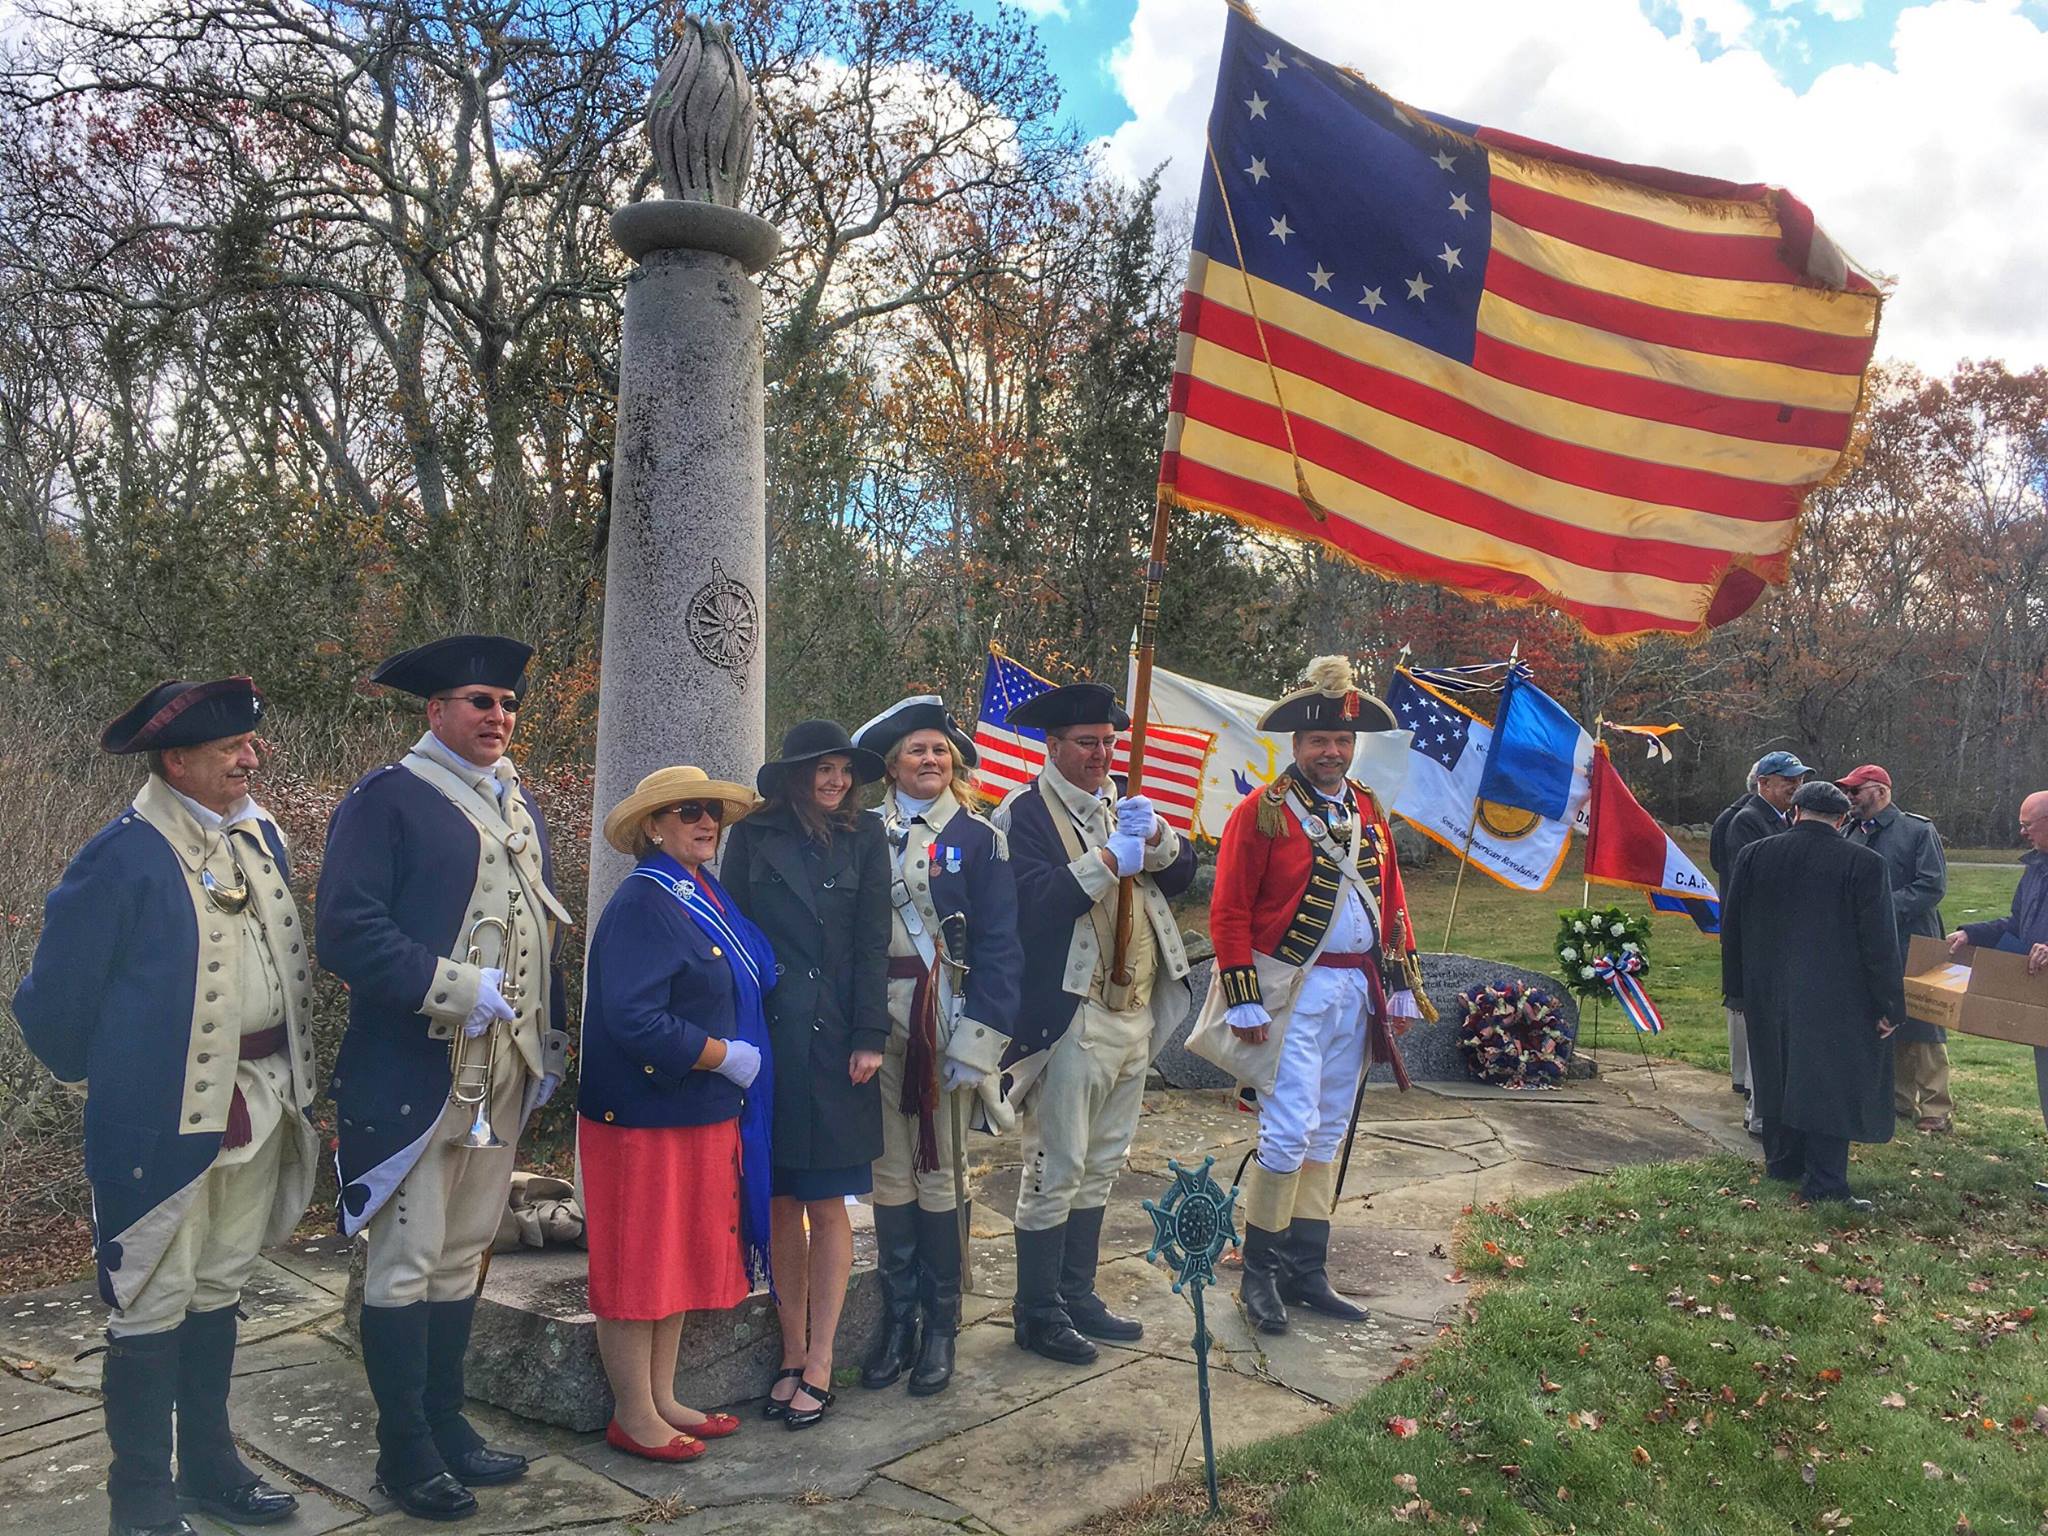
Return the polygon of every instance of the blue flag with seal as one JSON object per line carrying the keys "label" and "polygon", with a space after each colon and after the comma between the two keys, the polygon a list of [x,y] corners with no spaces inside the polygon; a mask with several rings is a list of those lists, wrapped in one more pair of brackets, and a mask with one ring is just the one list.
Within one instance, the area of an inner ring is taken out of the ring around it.
{"label": "blue flag with seal", "polygon": [[1565,709],[1520,673],[1510,672],[1494,724],[1493,737],[1478,790],[1485,801],[1526,811],[1548,821],[1564,822],[1580,833],[1586,830],[1586,806],[1590,794],[1593,739]]}

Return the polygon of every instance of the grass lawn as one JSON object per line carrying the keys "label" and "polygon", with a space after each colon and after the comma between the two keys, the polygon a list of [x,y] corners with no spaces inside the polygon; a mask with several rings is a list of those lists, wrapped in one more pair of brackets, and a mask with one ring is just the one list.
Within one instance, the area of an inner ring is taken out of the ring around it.
{"label": "grass lawn", "polygon": [[[1733,1158],[1626,1169],[1551,1197],[1473,1213],[1453,1258],[1479,1282],[1462,1318],[1426,1356],[1315,1431],[1249,1448],[1225,1459],[1227,1520],[1207,1523],[1198,1476],[1097,1524],[1106,1533],[1269,1531],[1304,1536],[1403,1531],[1723,1533],[1833,1531],[1919,1536],[1924,1532],[2048,1532],[2048,1207],[2030,1188],[2048,1164],[2030,1057],[2025,1049],[1956,1035],[1951,1043],[1960,1134],[1857,1149],[1851,1178],[1879,1202],[1875,1214],[1796,1206],[1750,1164]],[[1715,946],[1677,918],[1659,919],[1649,985],[1669,1024],[1660,1049],[1700,1064],[1726,1067]],[[1556,907],[1579,896],[1577,882],[1544,896],[1516,895],[1468,875],[1452,947],[1546,970]],[[1944,915],[1952,922],[2005,910],[2014,878],[2004,870],[1955,870]],[[1418,919],[1432,945],[1440,938],[1452,873],[1440,865],[1414,882]]]}

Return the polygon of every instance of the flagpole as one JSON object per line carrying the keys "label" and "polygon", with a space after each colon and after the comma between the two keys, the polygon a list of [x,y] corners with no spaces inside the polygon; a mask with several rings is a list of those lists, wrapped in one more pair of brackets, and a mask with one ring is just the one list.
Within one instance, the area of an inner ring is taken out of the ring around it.
{"label": "flagpole", "polygon": [[[1137,636],[1136,672],[1132,691],[1127,786],[1129,796],[1141,793],[1158,618],[1168,550],[1170,503],[1163,493],[1156,500],[1149,561],[1146,569]],[[1130,986],[1132,979],[1128,959],[1133,923],[1135,876],[1121,877],[1117,897],[1114,947],[1109,979],[1118,986]]]}
{"label": "flagpole", "polygon": [[[1476,792],[1468,818],[1468,827],[1462,851],[1440,953],[1448,953],[1466,870],[1469,865],[1469,854],[1475,838],[1482,800]],[[1511,648],[1506,677],[1512,679],[1515,665],[1519,657],[1519,640]],[[1505,679],[1502,692],[1505,699]]]}
{"label": "flagpole", "polygon": [[[1590,846],[1590,821],[1588,841],[1582,851],[1582,872],[1585,876],[1582,894],[1582,907],[1590,908],[1590,871],[1586,867],[1585,855]],[[1597,754],[1604,729],[1604,717],[1596,716],[1596,724],[1594,736],[1595,753]]]}

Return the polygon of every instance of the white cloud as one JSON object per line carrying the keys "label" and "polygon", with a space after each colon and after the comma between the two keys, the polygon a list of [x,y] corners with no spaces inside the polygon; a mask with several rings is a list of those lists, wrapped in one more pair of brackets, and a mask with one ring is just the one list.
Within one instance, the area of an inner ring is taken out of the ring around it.
{"label": "white cloud", "polygon": [[[2014,0],[1930,0],[1898,16],[1891,63],[1829,68],[1802,93],[1784,84],[1756,50],[1736,40],[1708,60],[1688,28],[1667,38],[1631,0],[1444,0],[1433,6],[1330,6],[1326,0],[1263,0],[1262,22],[1307,50],[1355,67],[1380,86],[1415,104],[1603,155],[1742,180],[1766,180],[1794,189],[1835,239],[1867,268],[1896,277],[1879,351],[1942,372],[1960,357],[1997,356],[2019,367],[2048,362],[2048,161],[2025,150],[2048,141],[2048,33]],[[1112,59],[1112,72],[1135,117],[1106,141],[1107,163],[1130,176],[1172,159],[1164,185],[1168,201],[1192,200],[1223,23],[1215,0],[1139,0],[1131,31]],[[1688,22],[1729,24],[1710,1],[1687,0]]]}
{"label": "white cloud", "polygon": [[1839,22],[1853,21],[1861,17],[1865,7],[1865,0],[1814,0],[1814,8],[1818,14]]}
{"label": "white cloud", "polygon": [[1069,0],[1008,0],[1008,3],[1015,5],[1035,17],[1055,17],[1065,20],[1069,15]]}

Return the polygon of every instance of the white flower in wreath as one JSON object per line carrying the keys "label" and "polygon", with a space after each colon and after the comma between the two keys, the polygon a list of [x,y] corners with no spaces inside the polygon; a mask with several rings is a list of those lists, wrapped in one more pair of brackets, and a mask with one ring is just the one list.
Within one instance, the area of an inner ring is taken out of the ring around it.
{"label": "white flower in wreath", "polygon": [[1639,945],[1633,941],[1626,941],[1622,946],[1622,950],[1626,953],[1635,953],[1639,952]]}
{"label": "white flower in wreath", "polygon": [[1626,924],[1618,922],[1611,925],[1609,929],[1610,935],[1614,937],[1622,937],[1627,931]]}
{"label": "white flower in wreath", "polygon": [[1574,921],[1573,925],[1573,931],[1580,935],[1585,935],[1588,931],[1586,923],[1582,921]]}
{"label": "white flower in wreath", "polygon": [[1595,978],[1597,973],[1594,967],[1590,966],[1582,966],[1579,973],[1582,980],[1591,980]]}
{"label": "white flower in wreath", "polygon": [[1579,958],[1577,948],[1567,946],[1560,950],[1560,958],[1567,963],[1575,962]]}

